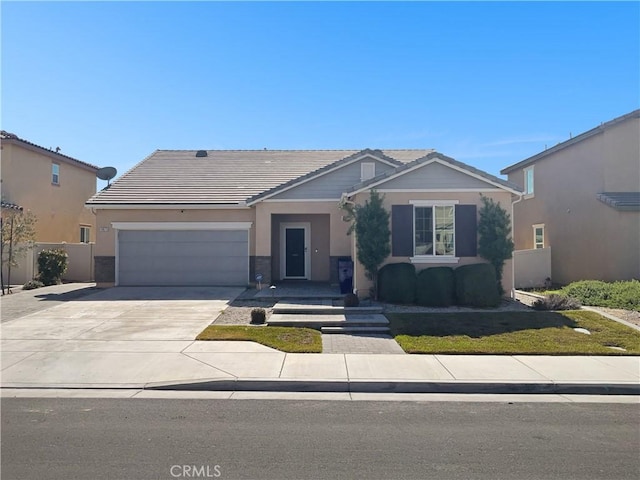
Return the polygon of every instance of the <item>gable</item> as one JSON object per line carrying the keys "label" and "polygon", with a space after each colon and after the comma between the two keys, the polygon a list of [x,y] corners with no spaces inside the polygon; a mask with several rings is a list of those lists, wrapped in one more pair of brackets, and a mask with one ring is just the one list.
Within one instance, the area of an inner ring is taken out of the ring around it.
{"label": "gable", "polygon": [[391,190],[410,190],[414,191],[429,190],[438,190],[443,189],[447,190],[488,189],[495,189],[499,188],[482,179],[470,175],[438,162],[434,161],[379,184],[375,187],[380,191]]}
{"label": "gable", "polygon": [[348,191],[355,185],[361,182],[361,165],[364,163],[375,163],[375,174],[378,175],[393,170],[395,167],[372,157],[367,156],[357,161],[348,164],[330,172],[312,179],[302,184],[284,191],[271,197],[271,200],[323,199],[332,199],[339,200],[342,194]]}

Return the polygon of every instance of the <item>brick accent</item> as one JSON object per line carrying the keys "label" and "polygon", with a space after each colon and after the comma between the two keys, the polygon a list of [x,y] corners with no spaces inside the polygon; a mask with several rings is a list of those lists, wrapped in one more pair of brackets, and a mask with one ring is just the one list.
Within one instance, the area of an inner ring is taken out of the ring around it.
{"label": "brick accent", "polygon": [[263,277],[262,284],[267,285],[271,284],[272,280],[271,276],[272,266],[272,256],[250,256],[250,283],[255,283],[255,277],[256,273],[261,273]]}
{"label": "brick accent", "polygon": [[95,279],[96,283],[115,283],[115,256],[94,256],[95,274]]}

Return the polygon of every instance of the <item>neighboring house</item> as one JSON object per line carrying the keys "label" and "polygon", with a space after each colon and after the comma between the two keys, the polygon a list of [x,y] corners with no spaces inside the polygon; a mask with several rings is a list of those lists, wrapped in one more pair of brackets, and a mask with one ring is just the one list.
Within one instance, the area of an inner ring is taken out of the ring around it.
{"label": "neighboring house", "polygon": [[[482,194],[492,198],[510,210],[512,195],[521,193],[517,186],[431,150],[367,150],[301,151],[156,151],[86,203],[97,215],[97,234],[95,276],[99,286],[118,285],[249,285],[260,275],[264,284],[290,279],[338,283],[338,260],[342,257],[356,258],[354,237],[346,235],[349,227],[339,206],[341,200],[363,205],[373,187],[384,195],[384,204],[391,214],[392,252],[386,263],[411,262],[419,268],[440,265],[456,266],[485,261],[477,256],[477,213]],[[369,286],[362,267],[355,263],[354,288],[365,296]],[[507,261],[504,280],[505,290],[511,290],[511,266]]]}
{"label": "neighboring house", "polygon": [[[640,278],[640,109],[599,126],[502,170],[501,174],[507,174],[509,181],[523,187],[524,198],[514,204],[514,237],[516,250],[551,249],[551,280],[555,283],[564,284],[583,279],[597,279],[607,281]],[[525,276],[526,272],[517,271],[515,277]]]}
{"label": "neighboring house", "polygon": [[35,241],[57,243],[83,243],[95,241],[95,215],[84,207],[84,203],[96,193],[96,174],[98,167],[37,145],[5,131],[0,131],[1,155],[1,193],[3,202],[17,204],[34,213],[37,218]]}

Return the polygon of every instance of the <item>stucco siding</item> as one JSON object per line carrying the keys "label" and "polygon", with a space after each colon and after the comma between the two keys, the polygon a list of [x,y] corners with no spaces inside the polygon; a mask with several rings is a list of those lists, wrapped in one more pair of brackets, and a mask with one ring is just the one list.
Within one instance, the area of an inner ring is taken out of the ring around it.
{"label": "stucco siding", "polygon": [[435,162],[416,169],[408,173],[392,179],[377,186],[380,191],[389,190],[414,190],[437,189],[493,189],[497,187],[485,181],[481,180],[442,164]]}
{"label": "stucco siding", "polygon": [[[562,284],[582,279],[621,280],[640,277],[640,212],[620,212],[600,202],[595,195],[604,192],[638,191],[640,187],[640,154],[639,137],[640,121],[636,117],[537,160],[534,164],[534,195],[515,204],[514,211],[516,250],[534,249],[533,224],[545,224],[545,247],[552,247],[552,282]],[[521,186],[524,182],[524,172],[521,168],[509,173],[509,180]]]}
{"label": "stucco siding", "polygon": [[[94,213],[84,207],[84,203],[96,192],[96,179],[95,172],[88,168],[80,167],[61,159],[57,160],[34,149],[3,142],[2,147],[2,192],[3,200],[17,204],[34,213],[38,219],[36,226],[36,240],[42,242],[62,242],[75,243],[80,241],[80,225],[89,226],[91,230],[90,241],[95,241],[96,237],[95,228],[96,222]],[[55,162],[59,167],[59,185],[52,184],[52,166]]]}
{"label": "stucco siding", "polygon": [[116,239],[115,230],[112,225],[113,222],[253,222],[249,233],[249,241],[250,255],[255,255],[255,209],[221,210],[116,210],[99,209],[97,213],[97,229],[96,256],[114,256],[116,252]]}
{"label": "stucco siding", "polygon": [[361,163],[375,163],[375,174],[378,175],[392,169],[393,167],[383,162],[370,158],[365,158],[309,181],[299,186],[292,188],[270,198],[273,199],[281,200],[288,199],[339,199],[342,193],[349,191],[353,186],[361,182]]}

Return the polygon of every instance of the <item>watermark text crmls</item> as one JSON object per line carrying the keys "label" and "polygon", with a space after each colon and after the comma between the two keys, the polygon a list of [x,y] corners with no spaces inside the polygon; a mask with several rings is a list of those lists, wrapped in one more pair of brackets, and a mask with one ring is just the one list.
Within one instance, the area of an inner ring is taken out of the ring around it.
{"label": "watermark text crmls", "polygon": [[170,475],[174,478],[183,478],[187,479],[200,478],[220,478],[222,473],[220,465],[172,465],[170,468]]}

